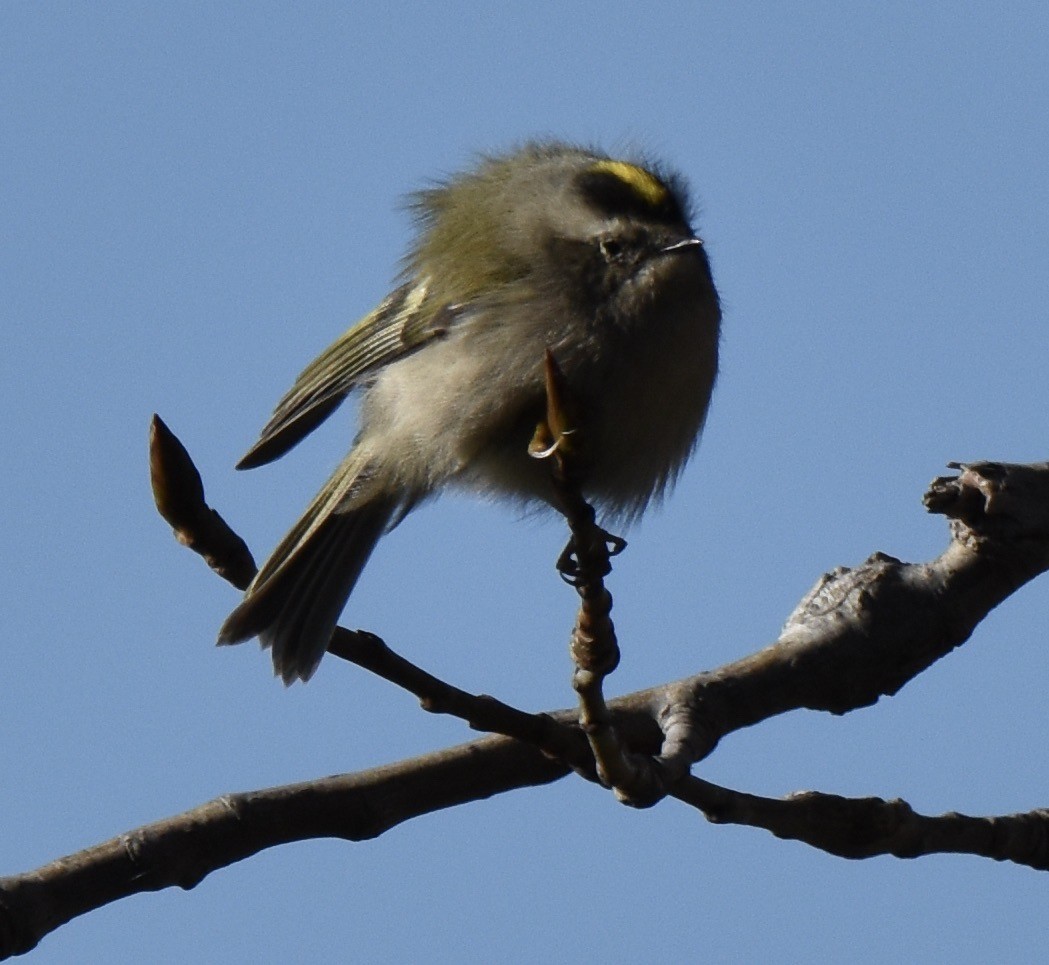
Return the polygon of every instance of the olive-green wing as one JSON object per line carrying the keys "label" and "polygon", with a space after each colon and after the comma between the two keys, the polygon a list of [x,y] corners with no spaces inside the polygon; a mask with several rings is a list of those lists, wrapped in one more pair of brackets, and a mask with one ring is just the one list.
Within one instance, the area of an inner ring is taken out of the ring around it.
{"label": "olive-green wing", "polygon": [[333,412],[360,381],[376,370],[412,352],[430,340],[442,336],[459,312],[458,306],[427,306],[428,284],[424,280],[413,284],[405,284],[393,292],[372,312],[341,336],[300,374],[291,389],[280,401],[257,441],[237,465],[238,469],[256,468],[280,457],[305,437]]}

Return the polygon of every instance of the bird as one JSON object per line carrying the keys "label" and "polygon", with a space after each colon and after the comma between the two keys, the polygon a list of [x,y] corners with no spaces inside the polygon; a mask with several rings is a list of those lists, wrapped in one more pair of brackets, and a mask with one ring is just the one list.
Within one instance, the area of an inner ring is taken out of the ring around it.
{"label": "bird", "polygon": [[642,155],[623,159],[593,148],[559,141],[532,141],[500,154],[481,155],[469,168],[410,196],[416,231],[393,291],[301,372],[237,468],[256,468],[282,456],[331,415],[353,391],[360,392],[359,428],[349,452],[269,557],[219,631],[220,645],[256,638],[271,650],[274,672],[287,684],[312,678],[344,608],[378,540],[415,508],[447,487],[455,487],[524,507],[557,507],[550,471],[527,451],[545,410],[544,356],[551,354],[572,396],[580,449],[573,462],[581,493],[609,520],[630,524],[669,490],[692,453],[703,428],[717,373],[721,309],[704,243],[692,227],[693,214],[685,181],[662,164]]}

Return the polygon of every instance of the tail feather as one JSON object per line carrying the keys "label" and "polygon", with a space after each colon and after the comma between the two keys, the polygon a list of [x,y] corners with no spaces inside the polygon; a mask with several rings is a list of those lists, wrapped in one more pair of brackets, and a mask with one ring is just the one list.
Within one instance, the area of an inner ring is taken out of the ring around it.
{"label": "tail feather", "polygon": [[355,465],[352,456],[339,469],[260,570],[242,600],[220,629],[219,644],[232,644],[255,637],[272,650],[274,669],[286,684],[311,677],[326,650],[340,614],[375,545],[400,509],[400,501],[378,492],[369,483],[367,468]]}

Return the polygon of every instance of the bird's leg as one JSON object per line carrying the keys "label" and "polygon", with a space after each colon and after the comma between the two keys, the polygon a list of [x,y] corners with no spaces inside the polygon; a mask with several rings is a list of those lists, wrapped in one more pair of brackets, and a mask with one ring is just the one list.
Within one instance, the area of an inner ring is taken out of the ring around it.
{"label": "bird's leg", "polygon": [[[611,571],[607,558],[620,554],[626,546],[626,540],[596,526],[594,509],[582,498],[577,469],[580,461],[576,406],[564,376],[549,349],[545,358],[545,377],[547,404],[545,418],[538,423],[529,446],[529,454],[534,458],[551,460],[555,505],[570,523],[573,534],[558,558],[555,566],[564,580],[571,585],[579,586],[584,571],[603,577]],[[580,545],[578,531],[587,533],[587,545]]]}

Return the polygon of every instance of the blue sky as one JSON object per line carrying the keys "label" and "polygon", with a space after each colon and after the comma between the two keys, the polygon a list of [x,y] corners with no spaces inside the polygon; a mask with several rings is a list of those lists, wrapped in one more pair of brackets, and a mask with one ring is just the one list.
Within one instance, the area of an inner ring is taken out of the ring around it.
{"label": "blue sky", "polygon": [[[624,660],[610,687],[620,693],[720,664],[765,644],[821,572],[880,551],[919,561],[943,549],[947,528],[921,510],[920,494],[949,459],[1045,460],[1049,401],[1045,307],[1049,302],[1049,8],[1038,3],[564,4],[75,4],[8,2],[0,6],[0,276],[0,416],[6,684],[0,738],[0,874],[18,872],[222,794],[373,766],[471,738],[464,725],[423,714],[406,695],[332,660],[308,686],[283,690],[255,646],[214,649],[214,632],[238,596],[174,541],[151,507],[145,453],[149,414],[158,410],[198,459],[211,501],[263,556],[344,452],[354,427],[351,407],[276,466],[246,474],[232,469],[299,368],[385,293],[409,235],[402,195],[488,151],[543,134],[622,148],[640,144],[681,170],[692,184],[725,311],[722,372],[701,451],[666,506],[637,527],[611,581]],[[77,920],[44,940],[37,962],[334,961],[941,961],[1032,960],[1049,938],[1045,874],[965,857],[845,862],[755,830],[713,827],[674,801],[640,813],[575,780],[425,817],[364,845],[320,841],[276,850],[212,875],[193,891],[139,896]],[[922,812],[1009,813],[1047,805],[1045,741],[1049,582],[1042,579],[994,612],[970,643],[889,700],[841,719],[805,712],[729,737],[697,773],[743,790],[777,795],[800,789],[904,798]],[[345,616],[455,683],[537,711],[572,703],[566,645],[575,600],[551,568],[565,535],[556,521],[518,520],[512,511],[454,496],[419,511],[380,546]]]}

